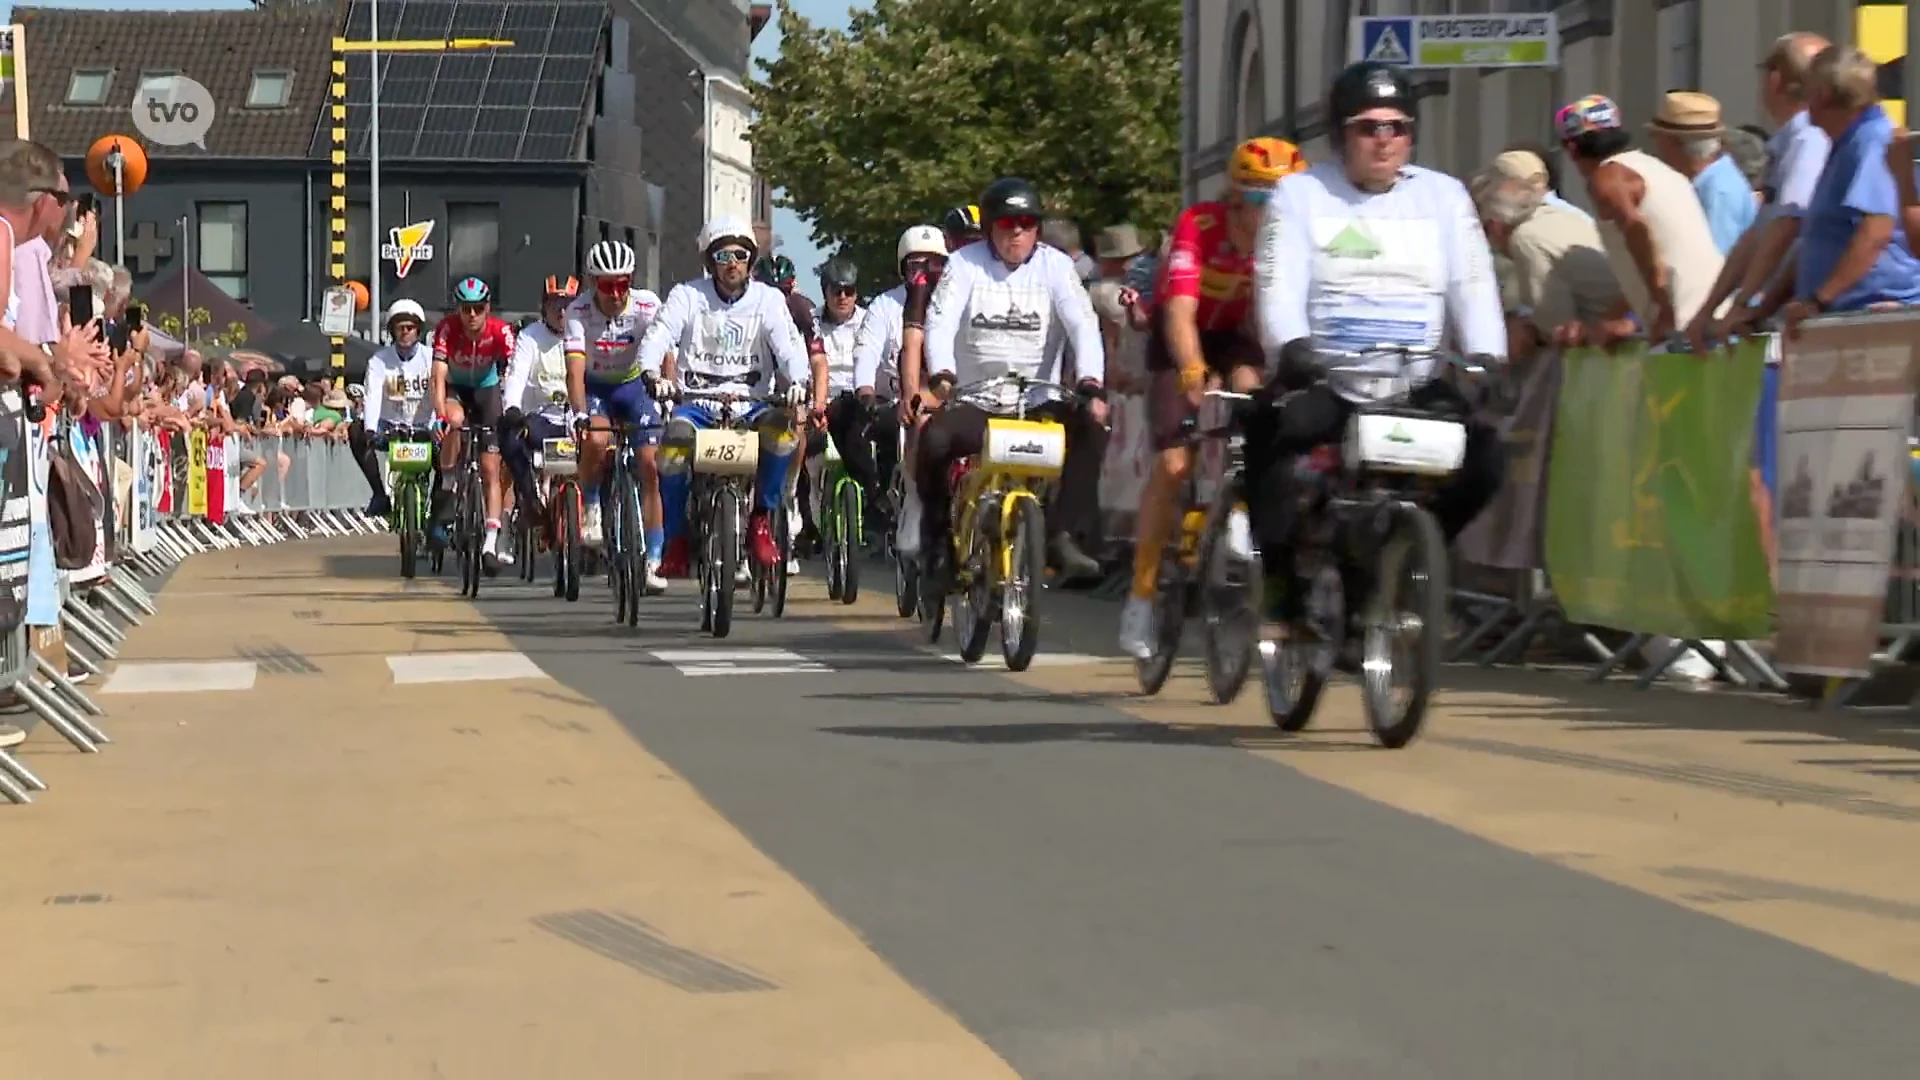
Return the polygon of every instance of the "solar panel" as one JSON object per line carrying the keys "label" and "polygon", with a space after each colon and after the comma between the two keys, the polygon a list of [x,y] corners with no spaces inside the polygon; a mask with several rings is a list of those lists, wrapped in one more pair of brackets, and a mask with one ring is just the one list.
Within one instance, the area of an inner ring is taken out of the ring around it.
{"label": "solar panel", "polygon": [[469,133],[472,128],[473,109],[439,105],[432,105],[425,110],[422,126],[423,133]]}
{"label": "solar panel", "polygon": [[477,134],[472,137],[467,152],[469,157],[482,160],[510,161],[517,157],[522,137],[519,131],[508,133]]}
{"label": "solar panel", "polygon": [[514,51],[538,56],[547,50],[550,32],[554,24],[555,10],[552,6],[528,2],[508,5],[502,32],[503,37],[515,41]]}
{"label": "solar panel", "polygon": [[587,65],[577,59],[549,58],[535,92],[534,104],[541,107],[564,108],[577,111],[583,103],[589,83],[588,74],[584,69]]}
{"label": "solar panel", "polygon": [[499,2],[473,2],[469,0],[463,0],[456,6],[452,23],[452,32],[454,37],[498,37],[503,22],[507,5]]}
{"label": "solar panel", "polygon": [[[386,25],[382,26],[382,37],[401,39],[444,39],[450,36],[449,31],[453,17],[454,4],[443,0],[405,0],[401,6],[392,30],[388,30]],[[383,7],[382,13],[384,25],[387,13]]]}
{"label": "solar panel", "polygon": [[527,130],[530,135],[539,136],[572,136],[579,122],[579,110],[565,109],[536,108],[530,111]]}
{"label": "solar panel", "polygon": [[444,160],[462,158],[470,135],[465,131],[451,132],[423,131],[413,152],[410,156],[416,158]]}
{"label": "solar panel", "polygon": [[389,106],[383,99],[379,112],[380,124],[384,153],[404,142],[409,147],[421,126],[427,109],[417,106]]}
{"label": "solar panel", "polygon": [[431,80],[408,79],[402,80],[383,81],[380,90],[380,97],[383,107],[388,103],[408,105],[426,105],[430,100]]}
{"label": "solar panel", "polygon": [[584,28],[598,30],[606,17],[605,9],[600,3],[591,4],[559,4],[556,9],[556,27],[563,29],[579,29]]}
{"label": "solar panel", "polygon": [[471,52],[469,53],[447,53],[442,56],[438,77],[442,80],[480,80],[486,78],[493,59],[489,52]]}
{"label": "solar panel", "polygon": [[511,132],[520,133],[526,129],[528,121],[528,109],[494,108],[489,107],[474,110],[473,132],[481,134],[490,134]]}
{"label": "solar panel", "polygon": [[352,40],[365,40],[369,38],[370,28],[370,8],[363,0],[355,0],[350,5],[344,32],[345,36]]}
{"label": "solar panel", "polygon": [[601,32],[597,23],[593,28],[561,29],[555,30],[546,48],[548,56],[592,56],[598,54]]}
{"label": "solar panel", "polygon": [[562,136],[537,136],[529,135],[524,142],[519,156],[520,160],[541,161],[551,161],[570,160],[573,155],[574,138],[570,135]]}

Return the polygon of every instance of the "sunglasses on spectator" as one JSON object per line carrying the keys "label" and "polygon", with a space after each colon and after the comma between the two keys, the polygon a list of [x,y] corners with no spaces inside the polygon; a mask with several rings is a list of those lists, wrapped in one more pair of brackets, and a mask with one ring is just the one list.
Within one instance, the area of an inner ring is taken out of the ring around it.
{"label": "sunglasses on spectator", "polygon": [[596,290],[602,294],[616,295],[630,291],[632,280],[630,276],[618,276],[598,278],[595,283]]}
{"label": "sunglasses on spectator", "polygon": [[752,253],[740,248],[729,248],[714,252],[712,258],[715,264],[724,266],[748,262],[753,258]]}
{"label": "sunglasses on spectator", "polygon": [[1366,137],[1377,139],[1398,138],[1411,135],[1414,125],[1410,119],[1401,118],[1385,119],[1357,118],[1347,122],[1348,128]]}
{"label": "sunglasses on spectator", "polygon": [[1019,215],[995,219],[993,223],[994,227],[1011,231],[1021,232],[1037,230],[1040,224],[1038,216],[1032,215]]}
{"label": "sunglasses on spectator", "polygon": [[458,308],[463,315],[486,315],[489,310],[489,305],[486,301],[477,303],[461,303]]}
{"label": "sunglasses on spectator", "polygon": [[922,253],[909,256],[905,261],[904,266],[910,271],[924,270],[935,266],[944,265],[946,260],[944,256],[940,256],[929,253]]}

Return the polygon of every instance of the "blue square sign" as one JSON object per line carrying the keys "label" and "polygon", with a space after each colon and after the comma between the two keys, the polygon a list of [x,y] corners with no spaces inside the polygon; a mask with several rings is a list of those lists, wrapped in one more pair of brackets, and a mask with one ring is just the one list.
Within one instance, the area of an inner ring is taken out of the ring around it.
{"label": "blue square sign", "polygon": [[1414,23],[1413,18],[1391,18],[1369,17],[1362,20],[1361,60],[1402,66],[1412,63]]}

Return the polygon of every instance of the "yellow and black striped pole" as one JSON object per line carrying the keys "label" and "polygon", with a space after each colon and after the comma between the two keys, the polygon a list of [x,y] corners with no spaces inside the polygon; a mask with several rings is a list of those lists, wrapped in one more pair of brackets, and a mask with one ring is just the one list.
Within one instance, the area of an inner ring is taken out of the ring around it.
{"label": "yellow and black striped pole", "polygon": [[1908,44],[1908,5],[1905,0],[1858,0],[1856,8],[1856,43],[1879,67],[1879,89],[1883,107],[1897,128],[1908,126],[1909,117],[1903,68]]}
{"label": "yellow and black striped pole", "polygon": [[[329,250],[330,274],[334,287],[345,287],[347,279],[347,196],[346,192],[347,88],[347,64],[344,52],[336,48],[332,56],[330,184],[329,221]],[[344,389],[345,354],[343,337],[331,337],[331,371],[337,385]]]}

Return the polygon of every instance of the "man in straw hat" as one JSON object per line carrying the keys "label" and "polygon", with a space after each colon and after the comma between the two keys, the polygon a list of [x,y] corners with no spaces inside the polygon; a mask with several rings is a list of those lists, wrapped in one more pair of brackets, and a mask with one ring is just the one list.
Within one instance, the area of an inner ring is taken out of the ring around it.
{"label": "man in straw hat", "polygon": [[1647,126],[1659,158],[1691,181],[1705,213],[1716,246],[1723,255],[1730,252],[1757,215],[1752,189],[1735,160],[1725,152],[1720,102],[1708,94],[1689,91],[1675,91],[1665,94],[1657,113]]}

